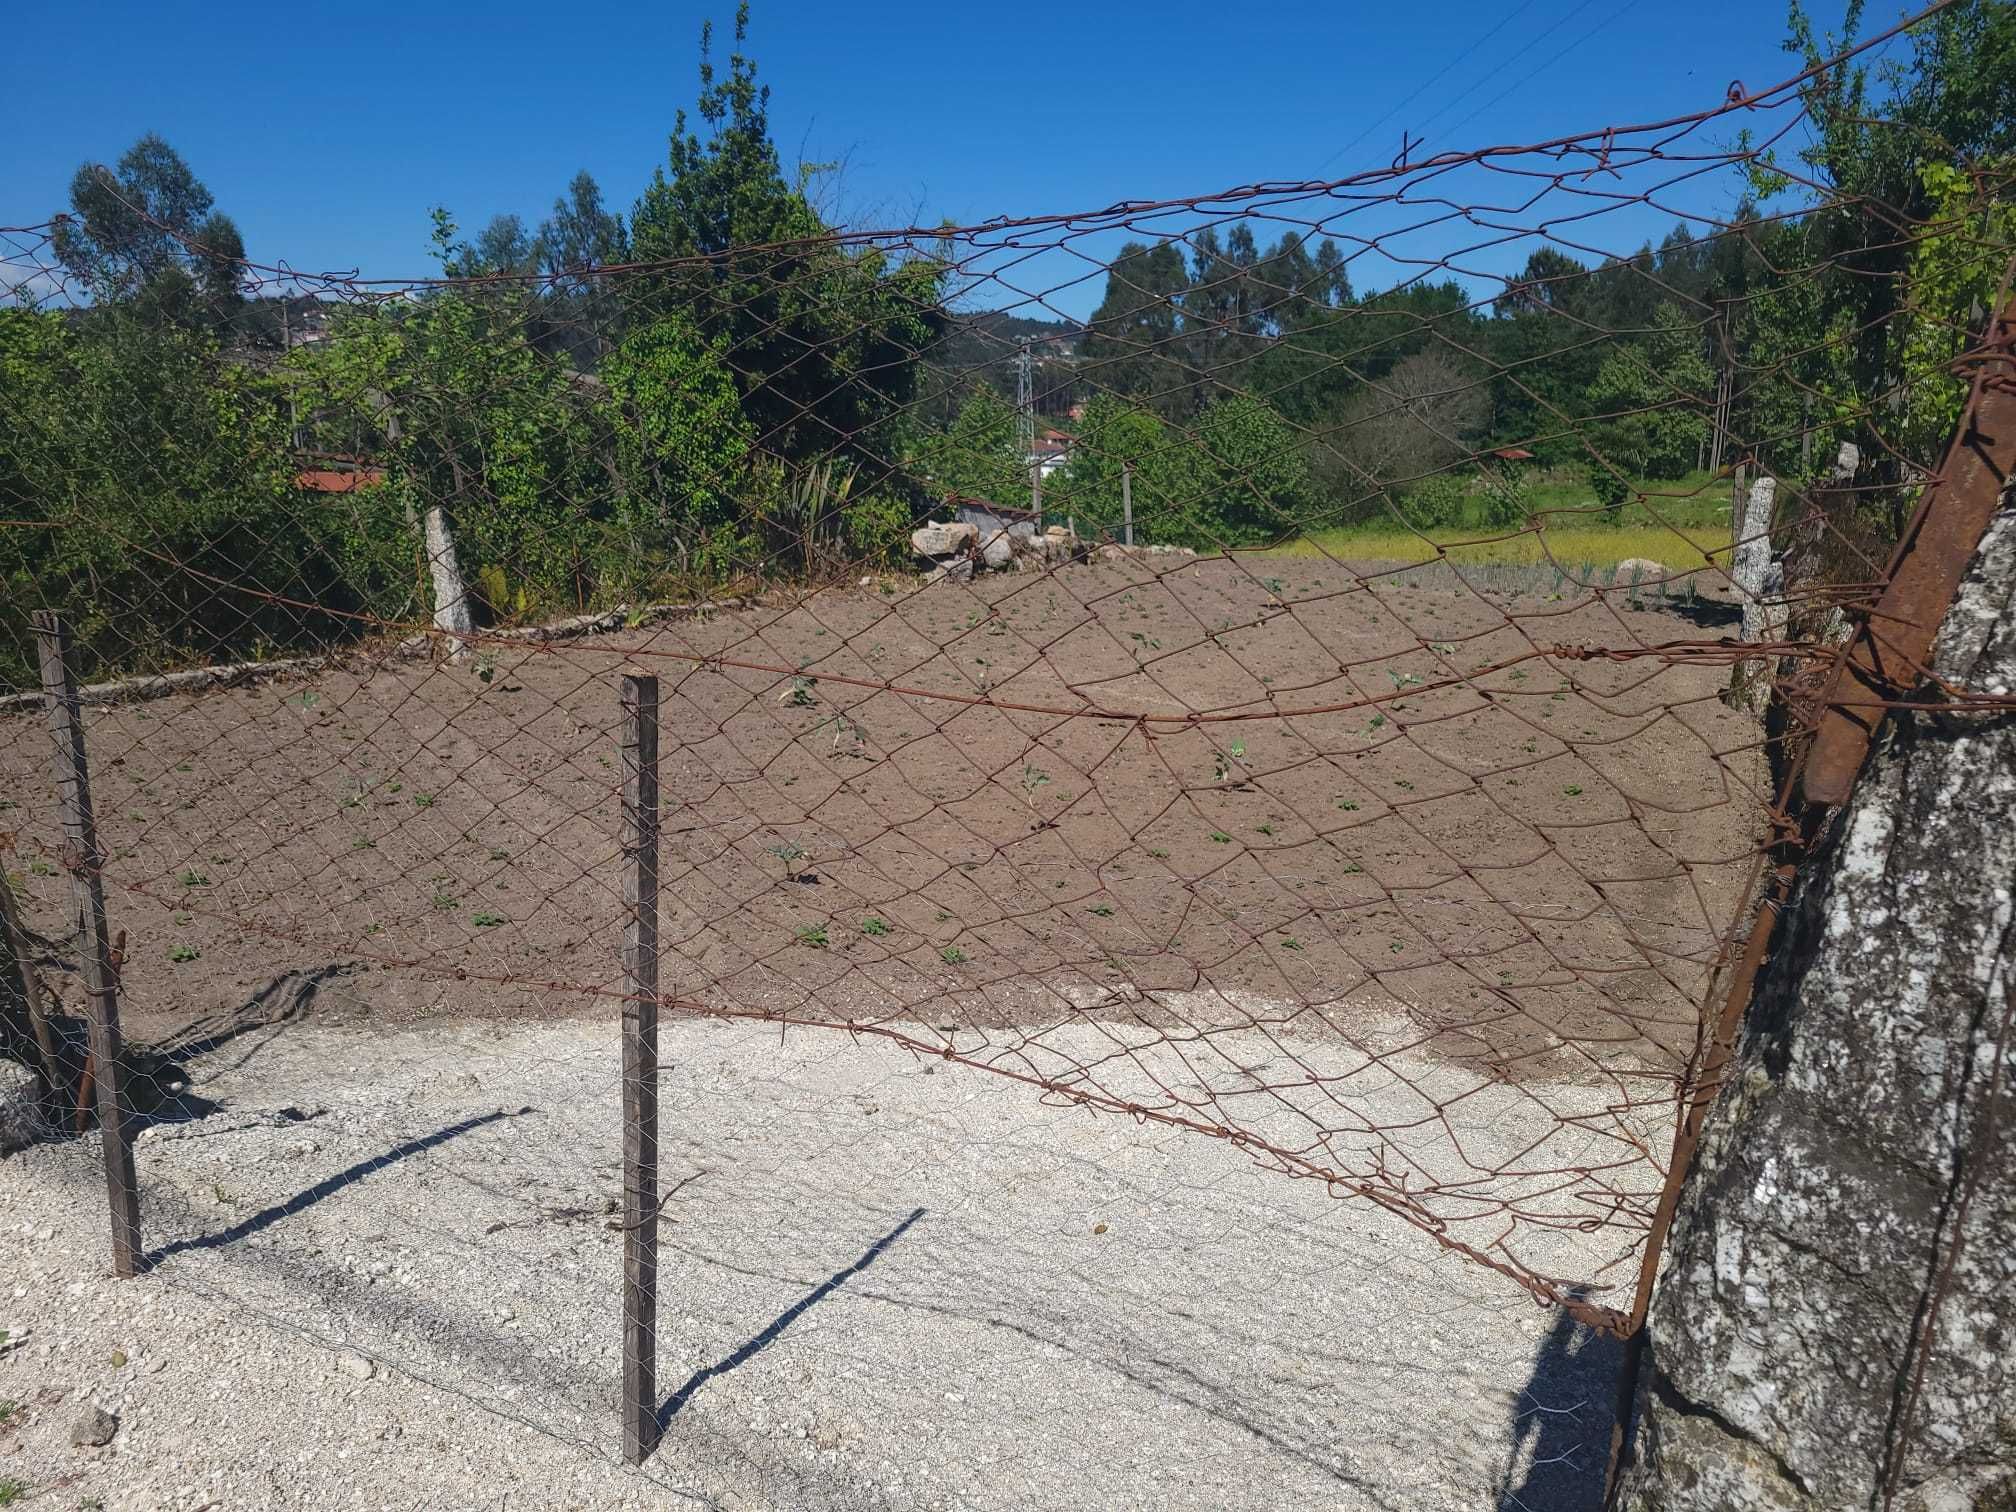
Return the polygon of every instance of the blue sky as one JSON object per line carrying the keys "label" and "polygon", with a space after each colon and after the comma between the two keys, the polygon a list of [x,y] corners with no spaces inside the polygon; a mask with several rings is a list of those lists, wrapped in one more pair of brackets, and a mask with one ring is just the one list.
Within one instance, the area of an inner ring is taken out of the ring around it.
{"label": "blue sky", "polygon": [[[1710,107],[1738,77],[1754,88],[1794,73],[1778,0],[1446,0],[1440,4],[1253,5],[1165,3],[1014,8],[888,0],[869,5],[757,0],[750,46],[773,93],[773,127],[784,158],[845,163],[826,191],[847,222],[878,225],[1076,210],[1270,179],[1337,176],[1391,159],[1405,126],[1437,149],[1530,140]],[[9,127],[0,182],[0,224],[40,222],[62,206],[69,177],[83,160],[111,161],[149,128],[175,143],[241,227],[253,260],[387,277],[425,274],[429,206],[446,203],[470,230],[502,210],[536,221],[576,170],[587,166],[625,209],[663,156],[674,110],[693,101],[698,27],[710,13],[727,24],[732,3],[493,4],[464,10],[423,3],[331,7],[159,4],[94,6],[86,38],[73,11],[33,5],[8,23],[0,81]],[[1090,287],[1057,300],[1079,314],[1097,298]],[[1820,22],[1839,22],[1839,0],[1818,0]]]}

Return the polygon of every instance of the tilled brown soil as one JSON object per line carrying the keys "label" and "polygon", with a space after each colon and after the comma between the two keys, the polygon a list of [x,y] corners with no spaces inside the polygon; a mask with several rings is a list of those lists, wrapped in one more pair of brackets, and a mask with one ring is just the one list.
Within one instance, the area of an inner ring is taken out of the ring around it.
{"label": "tilled brown soil", "polygon": [[[125,1013],[140,1038],[188,1038],[224,1024],[308,1012],[387,1020],[612,1010],[621,981],[620,673],[647,670],[663,680],[663,991],[709,1010],[984,1034],[992,1057],[1041,1080],[1099,1076],[1045,1057],[1043,1025],[1111,1024],[1115,1058],[1257,1024],[1285,1043],[1345,1041],[1370,1060],[1410,1043],[1501,1080],[1671,1075],[1690,1048],[1707,965],[1737,912],[1760,827],[1756,725],[1717,701],[1725,670],[1522,654],[1557,646],[1631,648],[1716,634],[1615,594],[1524,599],[1306,560],[1153,558],[919,588],[909,580],[547,646],[501,645],[458,667],[389,658],[286,681],[88,711],[88,735],[114,927],[126,931]],[[0,832],[17,831],[11,869],[38,924],[59,930],[68,898],[44,721],[0,716]]]}

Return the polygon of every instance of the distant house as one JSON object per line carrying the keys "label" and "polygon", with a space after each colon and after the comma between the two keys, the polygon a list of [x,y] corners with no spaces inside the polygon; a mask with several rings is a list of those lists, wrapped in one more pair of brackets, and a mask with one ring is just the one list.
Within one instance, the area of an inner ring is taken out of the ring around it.
{"label": "distant house", "polygon": [[281,343],[288,349],[320,344],[331,338],[329,309],[314,297],[290,298],[280,300]]}
{"label": "distant house", "polygon": [[1041,476],[1045,478],[1068,463],[1077,438],[1070,433],[1053,428],[1045,427],[1037,431],[1031,458],[1038,468]]}

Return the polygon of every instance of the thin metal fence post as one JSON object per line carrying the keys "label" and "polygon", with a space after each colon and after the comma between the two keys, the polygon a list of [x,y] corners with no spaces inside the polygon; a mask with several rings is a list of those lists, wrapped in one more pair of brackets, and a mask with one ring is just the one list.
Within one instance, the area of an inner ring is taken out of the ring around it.
{"label": "thin metal fence post", "polygon": [[1124,545],[1130,549],[1134,544],[1134,532],[1132,498],[1132,462],[1123,462],[1122,489]]}
{"label": "thin metal fence post", "polygon": [[640,1464],[657,1443],[656,1360],[658,1173],[658,1074],[659,690],[656,676],[627,674],[622,678],[623,736],[624,898],[627,914],[624,950],[623,1061],[625,1234],[623,1360],[623,1434],[625,1461]]}
{"label": "thin metal fence post", "polygon": [[81,709],[68,661],[69,637],[64,621],[53,611],[37,610],[32,617],[38,642],[41,678],[48,706],[55,748],[54,767],[66,840],[64,861],[72,876],[74,901],[83,932],[80,948],[85,986],[90,1002],[88,1021],[90,1059],[103,1145],[115,1275],[126,1279],[138,1274],[143,1265],[137,1183],[122,1078],[122,1053],[118,993],[118,962],[108,929],[101,872],[102,858],[95,831]]}

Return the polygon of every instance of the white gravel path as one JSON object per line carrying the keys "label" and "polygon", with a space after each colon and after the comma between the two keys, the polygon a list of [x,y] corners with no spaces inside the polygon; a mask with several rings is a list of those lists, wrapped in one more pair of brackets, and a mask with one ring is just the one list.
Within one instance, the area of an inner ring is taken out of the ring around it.
{"label": "white gravel path", "polygon": [[[575,1021],[379,1030],[301,1024],[242,1033],[190,1066],[209,1115],[150,1129],[138,1148],[152,1273],[124,1284],[106,1277],[104,1199],[93,1140],[38,1148],[0,1164],[0,1398],[0,1481],[19,1480],[32,1508],[975,1508],[1048,1507],[1593,1509],[1607,1440],[1614,1347],[1576,1334],[1504,1280],[1446,1255],[1389,1215],[1255,1169],[1217,1140],[1041,1105],[1029,1088],[828,1033],[682,1021],[664,1029],[664,1171],[677,1190],[663,1231],[661,1387],[681,1400],[658,1453],[640,1470],[619,1464],[616,1401],[621,1243],[605,1213],[619,1193],[616,1035],[611,1025]],[[1614,1234],[1563,1241],[1563,1274],[1587,1274],[1619,1248]],[[105,1448],[72,1447],[71,1424],[93,1402],[119,1418]]]}

